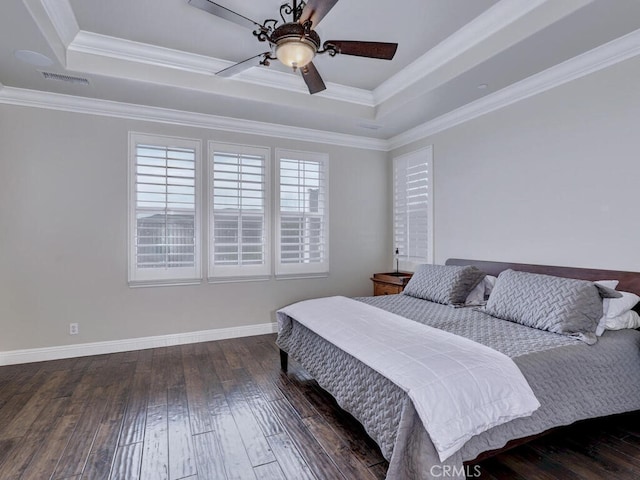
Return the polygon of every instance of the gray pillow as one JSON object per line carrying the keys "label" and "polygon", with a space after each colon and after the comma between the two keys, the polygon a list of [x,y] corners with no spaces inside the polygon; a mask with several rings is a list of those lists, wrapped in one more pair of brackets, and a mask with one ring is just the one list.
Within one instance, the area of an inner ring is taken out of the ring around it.
{"label": "gray pillow", "polygon": [[474,266],[451,266],[424,264],[419,265],[403,292],[407,295],[442,304],[462,305],[471,290],[487,275]]}
{"label": "gray pillow", "polygon": [[597,339],[595,332],[603,313],[602,298],[613,298],[620,296],[618,292],[587,281],[509,270],[505,270],[499,275],[494,288],[484,309],[485,312],[495,317],[516,322],[531,327],[577,338],[588,344],[594,344]]}

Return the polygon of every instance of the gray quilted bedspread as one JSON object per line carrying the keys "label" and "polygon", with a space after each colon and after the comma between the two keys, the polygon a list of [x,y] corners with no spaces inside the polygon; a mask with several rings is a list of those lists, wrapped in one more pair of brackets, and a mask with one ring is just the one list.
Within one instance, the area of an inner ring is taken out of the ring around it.
{"label": "gray quilted bedspread", "polygon": [[[635,330],[607,331],[593,347],[568,337],[497,319],[471,308],[454,308],[403,295],[391,295],[356,299],[411,319],[466,337],[500,351],[513,359],[527,379],[542,407],[530,417],[515,420],[473,437],[460,451],[445,462],[461,471],[462,462],[474,459],[479,453],[503,447],[510,440],[540,433],[556,426],[567,425],[579,420],[640,409],[640,332]],[[436,478],[443,472],[433,466],[441,466],[435,450],[408,397],[403,390],[378,373],[294,321],[290,329],[279,332],[277,344],[302,364],[324,389],[333,395],[338,403],[360,421],[370,436],[378,443],[384,456],[390,462],[387,478],[393,480],[414,480]]]}

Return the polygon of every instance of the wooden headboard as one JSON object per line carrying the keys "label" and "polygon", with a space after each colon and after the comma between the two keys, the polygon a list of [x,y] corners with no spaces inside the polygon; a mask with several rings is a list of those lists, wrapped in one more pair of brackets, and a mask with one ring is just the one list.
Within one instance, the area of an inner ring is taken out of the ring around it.
{"label": "wooden headboard", "polygon": [[[511,263],[450,258],[444,263],[447,265],[471,265],[475,266],[489,275],[497,276],[502,270],[511,269],[521,271],[594,281],[601,280],[618,280],[619,284],[616,290],[630,292],[640,295],[640,272],[634,272],[592,269],[569,267],[540,265],[532,264]],[[640,313],[640,304],[633,308]]]}

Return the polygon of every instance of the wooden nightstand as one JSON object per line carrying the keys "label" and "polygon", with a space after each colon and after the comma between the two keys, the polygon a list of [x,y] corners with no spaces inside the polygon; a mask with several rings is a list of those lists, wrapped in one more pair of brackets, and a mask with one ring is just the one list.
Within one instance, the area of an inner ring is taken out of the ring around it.
{"label": "wooden nightstand", "polygon": [[398,294],[402,292],[411,278],[413,274],[409,272],[388,272],[386,273],[375,273],[371,279],[374,284],[374,296],[383,295]]}

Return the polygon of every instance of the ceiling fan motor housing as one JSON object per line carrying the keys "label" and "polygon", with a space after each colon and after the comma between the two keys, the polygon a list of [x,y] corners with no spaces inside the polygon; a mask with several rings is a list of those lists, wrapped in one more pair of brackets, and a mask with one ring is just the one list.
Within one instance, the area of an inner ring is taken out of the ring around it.
{"label": "ceiling fan motor housing", "polygon": [[303,67],[313,60],[316,53],[320,49],[321,40],[318,34],[313,30],[308,30],[302,24],[292,22],[283,24],[276,28],[271,35],[269,40],[276,46],[276,56],[282,63],[295,69]]}

